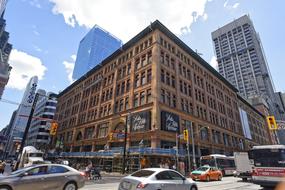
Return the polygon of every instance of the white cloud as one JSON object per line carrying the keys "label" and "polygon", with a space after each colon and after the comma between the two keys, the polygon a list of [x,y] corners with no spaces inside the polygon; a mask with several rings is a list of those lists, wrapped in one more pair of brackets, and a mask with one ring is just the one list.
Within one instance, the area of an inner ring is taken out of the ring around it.
{"label": "white cloud", "polygon": [[21,90],[25,89],[26,85],[32,76],[38,75],[39,80],[42,80],[47,69],[43,64],[41,60],[38,58],[16,49],[13,49],[10,55],[10,57],[9,62],[12,67],[11,73],[10,74],[10,78],[7,86],[10,88],[14,88],[20,90]]}
{"label": "white cloud", "polygon": [[42,52],[43,50],[39,47],[35,45],[33,45],[33,48],[38,52]]}
{"label": "white cloud", "polygon": [[29,3],[30,5],[38,8],[41,8],[41,6],[39,2],[39,0],[30,0]]}
{"label": "white cloud", "polygon": [[216,56],[213,56],[211,59],[210,64],[214,69],[218,70],[218,64]]}
{"label": "white cloud", "polygon": [[181,28],[190,28],[193,21],[192,13],[196,11],[196,15],[194,19],[200,16],[203,16],[207,0],[172,0],[165,3],[165,0],[146,0],[142,1],[126,0],[58,0],[48,0],[53,3],[53,7],[52,12],[55,14],[59,14],[63,15],[65,22],[69,25],[73,27],[77,24],[80,26],[84,26],[90,28],[97,24],[120,38],[125,42],[135,35],[152,21],[158,19],[172,31],[178,35],[182,33]]}
{"label": "white cloud", "polygon": [[66,72],[68,75],[68,79],[71,84],[72,82],[73,84],[74,80],[72,77],[74,67],[76,58],[76,55],[72,55],[71,58],[73,61],[73,62],[64,61],[63,64],[65,66]]}
{"label": "white cloud", "polygon": [[227,7],[228,1],[229,0],[226,0],[223,6],[226,7]]}
{"label": "white cloud", "polygon": [[204,13],[203,18],[203,19],[205,22],[208,18],[208,14]]}
{"label": "white cloud", "polygon": [[232,5],[229,4],[229,0],[226,0],[223,6],[227,9],[229,10],[236,9],[239,5],[239,3],[236,3]]}
{"label": "white cloud", "polygon": [[239,3],[236,3],[231,7],[236,8],[239,6]]}
{"label": "white cloud", "polygon": [[34,30],[33,29],[33,33],[37,36],[39,36],[40,35],[38,31]]}

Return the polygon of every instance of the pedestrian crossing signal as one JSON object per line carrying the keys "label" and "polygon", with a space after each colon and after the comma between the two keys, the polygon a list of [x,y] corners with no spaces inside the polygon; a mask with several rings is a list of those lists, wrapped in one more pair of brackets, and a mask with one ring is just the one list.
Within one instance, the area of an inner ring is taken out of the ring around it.
{"label": "pedestrian crossing signal", "polygon": [[268,116],[267,118],[267,122],[270,130],[277,130],[278,128],[276,121],[274,116]]}
{"label": "pedestrian crossing signal", "polygon": [[50,135],[54,136],[54,134],[55,136],[57,131],[58,125],[58,123],[56,122],[52,122],[51,125],[50,131]]}
{"label": "pedestrian crossing signal", "polygon": [[188,138],[188,130],[186,129],[184,130],[183,131],[183,136],[184,140],[186,140],[187,142]]}

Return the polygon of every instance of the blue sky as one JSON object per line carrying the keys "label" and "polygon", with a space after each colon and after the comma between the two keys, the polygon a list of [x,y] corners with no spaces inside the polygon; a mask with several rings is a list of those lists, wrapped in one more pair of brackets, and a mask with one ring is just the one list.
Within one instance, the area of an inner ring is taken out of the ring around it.
{"label": "blue sky", "polygon": [[[39,87],[48,91],[59,92],[70,84],[70,74],[73,65],[79,42],[93,25],[98,24],[125,42],[142,30],[152,21],[158,19],[193,49],[197,49],[205,60],[214,65],[214,52],[211,37],[211,32],[236,18],[248,13],[254,22],[255,29],[259,32],[274,82],[277,91],[285,91],[285,77],[283,73],[285,69],[284,58],[281,54],[285,52],[285,25],[283,24],[285,16],[285,1],[281,0],[190,0],[158,0],[154,1],[150,0],[139,1],[129,0],[38,0],[9,0],[5,14],[7,24],[6,29],[10,34],[9,42],[13,44],[13,51],[10,57],[10,63],[13,68],[10,79],[2,98],[16,102],[20,102],[23,95],[23,90],[29,78],[34,75],[40,75]],[[16,105],[0,102],[0,129],[8,124],[13,111],[17,109]]]}

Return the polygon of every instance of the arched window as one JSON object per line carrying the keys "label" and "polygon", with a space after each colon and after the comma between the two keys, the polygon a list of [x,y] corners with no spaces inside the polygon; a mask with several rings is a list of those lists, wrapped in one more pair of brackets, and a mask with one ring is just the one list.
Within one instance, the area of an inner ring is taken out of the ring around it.
{"label": "arched window", "polygon": [[79,132],[76,137],[76,141],[78,141],[82,140],[82,134],[83,133]]}

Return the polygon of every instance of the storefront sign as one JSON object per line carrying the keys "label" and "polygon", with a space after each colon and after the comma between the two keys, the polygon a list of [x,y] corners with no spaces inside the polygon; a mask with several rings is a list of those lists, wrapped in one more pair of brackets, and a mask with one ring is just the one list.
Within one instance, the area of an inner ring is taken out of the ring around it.
{"label": "storefront sign", "polygon": [[137,113],[131,116],[131,131],[135,132],[138,131],[146,131],[150,129],[150,111],[145,111],[147,112],[143,112]]}
{"label": "storefront sign", "polygon": [[179,116],[175,114],[169,112],[163,111],[161,113],[161,129],[166,131],[177,132],[179,131]]}

